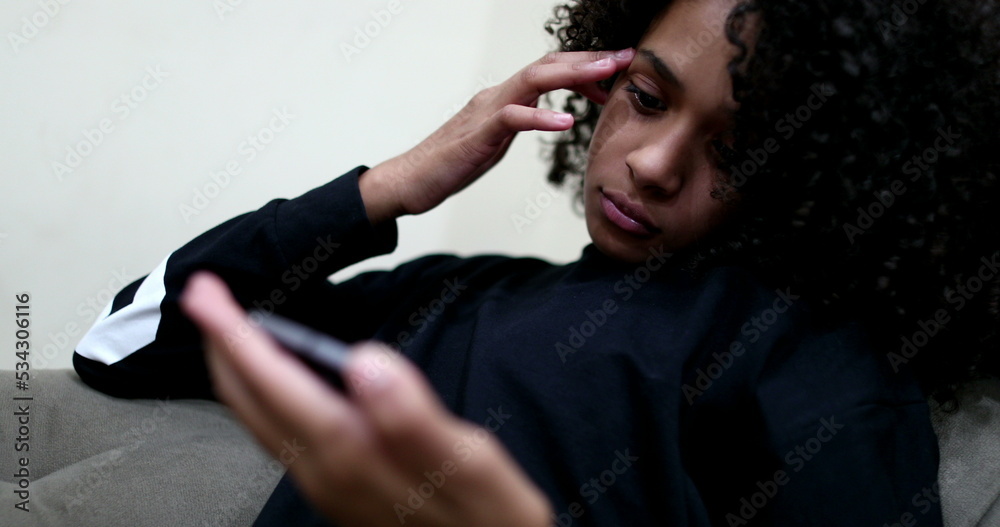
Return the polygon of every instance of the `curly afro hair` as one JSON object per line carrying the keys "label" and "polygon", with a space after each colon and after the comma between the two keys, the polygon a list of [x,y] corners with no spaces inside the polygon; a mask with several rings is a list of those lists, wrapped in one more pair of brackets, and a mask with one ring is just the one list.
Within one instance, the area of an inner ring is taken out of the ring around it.
{"label": "curly afro hair", "polygon": [[[721,145],[720,192],[712,192],[715,199],[739,199],[734,219],[684,252],[685,266],[696,272],[721,264],[748,266],[773,285],[791,287],[813,303],[823,319],[832,323],[852,317],[865,321],[892,368],[911,367],[928,395],[954,410],[958,385],[970,379],[999,374],[1000,212],[997,157],[1000,90],[1000,14],[996,0],[813,0],[749,0],[738,2],[727,18],[725,39],[743,51],[729,64],[734,99],[740,103],[731,148]],[[671,1],[580,0],[557,6],[545,29],[558,38],[560,51],[613,50],[636,46],[651,22]],[[602,108],[574,92],[562,106],[578,120],[550,146],[552,165],[547,179],[558,185],[583,179],[589,143]],[[760,17],[753,53],[743,42],[750,17]]]}

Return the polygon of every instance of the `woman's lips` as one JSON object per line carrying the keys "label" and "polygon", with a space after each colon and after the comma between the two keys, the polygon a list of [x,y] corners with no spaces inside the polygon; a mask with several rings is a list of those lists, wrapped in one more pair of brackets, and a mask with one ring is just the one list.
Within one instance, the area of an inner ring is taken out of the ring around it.
{"label": "woman's lips", "polygon": [[607,218],[617,226],[630,233],[641,236],[649,236],[662,231],[654,226],[649,216],[640,205],[630,201],[625,195],[614,191],[600,189],[602,207]]}

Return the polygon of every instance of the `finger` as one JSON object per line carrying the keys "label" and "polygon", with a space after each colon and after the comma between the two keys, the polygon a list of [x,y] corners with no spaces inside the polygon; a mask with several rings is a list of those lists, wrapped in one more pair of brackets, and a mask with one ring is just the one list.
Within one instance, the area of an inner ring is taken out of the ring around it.
{"label": "finger", "polygon": [[595,88],[582,88],[587,92],[599,98],[594,92],[597,82],[608,78],[619,71],[628,67],[634,57],[634,50],[630,48],[617,54],[609,52],[589,53],[582,54],[593,60],[580,60],[577,55],[571,60],[550,59],[545,58],[524,68],[507,83],[503,85],[502,100],[525,106],[546,92],[573,87],[585,87],[592,84]]}
{"label": "finger", "polygon": [[634,48],[626,48],[619,50],[603,50],[581,51],[558,51],[547,53],[534,63],[543,64],[584,62],[591,62],[610,57],[614,58],[616,54],[623,56],[627,53],[634,53]]}
{"label": "finger", "polygon": [[388,450],[401,465],[422,474],[425,470],[438,468],[453,456],[453,448],[462,430],[461,422],[446,409],[419,370],[400,355],[383,347],[368,345],[361,348],[351,359],[345,371],[352,393],[382,442],[389,446]]}
{"label": "finger", "polygon": [[[182,307],[214,344],[207,353],[215,353],[217,362],[228,365],[233,376],[242,379],[242,384],[236,385],[230,380],[230,393],[240,395],[234,402],[240,402],[243,414],[257,412],[267,414],[270,421],[284,423],[283,429],[295,429],[304,436],[316,437],[328,422],[342,422],[346,432],[361,434],[359,417],[346,400],[298,360],[281,351],[274,342],[249,321],[242,309],[233,299],[221,279],[208,273],[197,273],[191,277],[181,299]],[[242,386],[241,392],[232,386]]]}
{"label": "finger", "polygon": [[567,87],[567,89],[577,92],[595,103],[602,106],[606,104],[609,96],[609,93],[596,83],[591,83],[587,84]]}
{"label": "finger", "polygon": [[[343,519],[368,520],[378,517],[395,520],[394,512],[385,505],[388,498],[402,499],[409,480],[394,469],[373,444],[370,433],[359,433],[361,418],[353,408],[344,408],[344,412],[327,410],[350,403],[324,385],[307,388],[317,378],[296,360],[278,351],[275,345],[259,334],[247,334],[237,340],[231,337],[237,333],[236,324],[246,322],[238,305],[229,297],[224,284],[215,276],[203,275],[192,278],[182,300],[185,309],[202,328],[210,344],[207,357],[220,393],[269,452],[287,465],[296,480],[323,510]],[[277,391],[264,389],[276,382],[281,388]],[[298,463],[288,463],[298,454],[305,460]],[[261,372],[262,357],[271,360]],[[275,378],[267,378],[272,371]]]}
{"label": "finger", "polygon": [[[594,62],[608,57],[625,59],[631,62],[635,55],[635,48],[626,48],[621,50],[611,51],[581,52],[566,52],[549,54],[542,58],[538,63],[569,62]],[[596,82],[566,87],[568,89],[579,93],[599,105],[605,105],[609,94]]]}
{"label": "finger", "polygon": [[[455,490],[454,485],[445,486],[460,468],[461,461],[454,452],[462,430],[471,429],[449,413],[418,370],[403,357],[383,346],[367,345],[356,352],[345,371],[352,394],[378,435],[380,443],[408,483],[405,491],[399,495],[397,503],[410,509],[397,508],[398,521],[417,525],[435,525],[464,524],[456,514],[471,503],[480,501],[490,493],[476,495]],[[412,495],[418,495],[422,498],[415,507]],[[430,485],[438,489],[432,494],[425,494]]]}
{"label": "finger", "polygon": [[219,358],[224,352],[217,350],[218,344],[211,339],[206,339],[206,360],[212,380],[213,389],[220,400],[225,403],[257,439],[259,443],[276,458],[280,453],[280,446],[284,440],[290,440],[294,442],[297,438],[293,437],[282,437],[283,429],[286,425],[276,423],[266,414],[260,410],[260,403],[253,398],[249,391],[230,366]]}
{"label": "finger", "polygon": [[[358,351],[345,370],[349,385],[359,405],[372,422],[381,441],[399,464],[409,470],[415,490],[433,484],[437,489],[406,522],[433,524],[440,518],[455,523],[457,509],[471,516],[460,516],[461,524],[476,525],[487,523],[493,518],[507,516],[513,504],[525,518],[547,518],[548,505],[543,496],[500,443],[500,439],[483,428],[457,419],[445,408],[419,371],[402,357],[368,345]],[[513,518],[512,525],[542,524],[538,522],[520,523]],[[468,508],[469,503],[477,503],[475,508]],[[491,497],[484,504],[483,496]]]}
{"label": "finger", "polygon": [[614,60],[625,60],[630,61],[634,58],[636,51],[634,48],[626,48],[618,50],[584,51],[552,52],[545,55],[532,64],[544,65],[549,64],[563,64],[586,63],[595,62],[606,58],[610,58]]}
{"label": "finger", "polygon": [[[225,403],[265,448],[276,458],[281,454],[281,445],[290,440],[294,445],[298,438],[287,434],[288,424],[275,422],[272,412],[265,411],[268,407],[255,397],[225,358],[233,353],[226,350],[227,343],[221,338],[223,334],[203,326],[205,357],[209,372],[211,376],[213,390],[221,401]],[[185,290],[185,302],[198,302],[203,299],[195,289],[189,288]],[[202,324],[198,305],[192,313],[196,323]]]}
{"label": "finger", "polygon": [[532,130],[547,131],[562,131],[571,128],[575,120],[572,114],[554,111],[542,108],[536,108],[511,104],[501,109],[498,113],[496,118],[488,120],[483,127],[476,132],[477,137],[473,144],[482,144],[492,147],[499,145],[510,138],[513,133]]}

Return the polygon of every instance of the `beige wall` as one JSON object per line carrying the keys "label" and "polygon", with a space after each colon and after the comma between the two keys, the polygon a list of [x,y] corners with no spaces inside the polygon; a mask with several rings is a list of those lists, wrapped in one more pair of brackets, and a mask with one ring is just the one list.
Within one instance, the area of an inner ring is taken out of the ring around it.
{"label": "beige wall", "polygon": [[[390,1],[175,0],[167,2],[20,0],[0,3],[0,114],[5,125],[0,129],[0,328],[0,368],[13,368],[15,293],[30,292],[32,368],[69,367],[73,347],[112,294],[127,282],[149,272],[167,253],[214,225],[276,197],[292,197],[321,184],[358,164],[372,165],[408,149],[439,126],[483,86],[501,82],[549,49],[554,41],[542,28],[554,2],[532,0],[423,2],[400,0],[389,13]],[[545,165],[539,156],[542,133],[527,133],[516,139],[505,160],[482,180],[431,213],[401,219],[398,251],[337,273],[335,281],[369,268],[389,268],[427,252],[496,253],[539,256],[556,261],[572,261],[589,240],[582,220],[572,213],[567,196],[561,195],[529,225],[518,230],[511,218],[552,188],[544,183]],[[196,190],[210,190],[211,173],[226,171],[227,165],[239,171],[198,215],[183,217],[181,205],[192,205]],[[284,111],[294,116],[252,160],[244,141],[253,134],[268,138],[273,114]],[[79,161],[67,151],[83,141]],[[57,174],[54,162],[64,163],[73,171]],[[354,42],[365,29],[375,36]],[[343,46],[365,43],[353,54]]]}

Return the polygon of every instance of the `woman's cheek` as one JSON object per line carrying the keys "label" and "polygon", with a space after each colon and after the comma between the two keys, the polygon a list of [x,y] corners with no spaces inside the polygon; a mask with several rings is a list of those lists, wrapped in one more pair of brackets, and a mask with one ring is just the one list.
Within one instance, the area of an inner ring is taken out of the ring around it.
{"label": "woman's cheek", "polygon": [[607,150],[615,144],[615,139],[626,133],[630,123],[631,113],[628,102],[620,94],[620,89],[618,93],[611,93],[608,103],[604,108],[598,121],[589,151],[590,160],[594,161]]}

